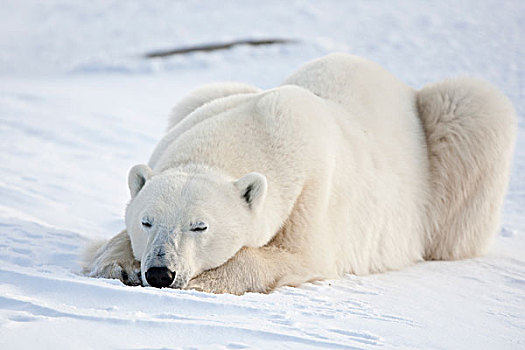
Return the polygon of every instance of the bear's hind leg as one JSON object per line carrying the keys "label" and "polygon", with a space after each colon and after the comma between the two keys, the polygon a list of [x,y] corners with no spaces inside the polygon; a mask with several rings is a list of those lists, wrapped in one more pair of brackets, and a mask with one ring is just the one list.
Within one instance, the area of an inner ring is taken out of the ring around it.
{"label": "bear's hind leg", "polygon": [[431,202],[428,208],[429,238],[426,249],[426,259],[459,259],[473,257],[484,253],[499,227],[500,212],[508,182],[510,164],[515,136],[516,122],[513,108],[509,100],[496,89],[486,82],[469,78],[461,78],[430,85],[425,87],[417,93],[417,106],[426,136],[430,163]]}

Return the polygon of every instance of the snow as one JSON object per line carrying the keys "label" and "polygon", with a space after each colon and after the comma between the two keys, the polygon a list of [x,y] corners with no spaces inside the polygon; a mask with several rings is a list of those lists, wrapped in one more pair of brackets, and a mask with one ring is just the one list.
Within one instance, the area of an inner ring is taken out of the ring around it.
{"label": "snow", "polygon": [[[195,348],[225,349],[264,348],[430,349],[525,348],[525,84],[524,1],[411,1],[387,2],[365,1],[177,1],[121,1],[1,0],[0,7],[0,309],[0,349],[48,348],[59,349],[117,348],[136,349]],[[127,172],[133,164],[144,163],[166,127],[168,110],[189,90],[203,83],[225,80],[243,81],[264,88],[275,86],[303,62],[336,50],[364,56],[381,64],[410,85],[418,88],[429,82],[459,75],[474,75],[490,81],[508,95],[518,111],[519,127],[513,171],[504,210],[501,232],[487,256],[464,261],[423,263],[400,271],[361,277],[353,276],[290,288],[282,288],[271,294],[212,295],[197,292],[124,286],[118,281],[86,278],[79,274],[78,255],[89,240],[111,237],[124,227],[123,214],[128,197]],[[237,47],[231,50],[192,54],[164,59],[145,60],[142,55],[155,50],[248,38],[279,38],[300,40],[295,44],[260,47]]]}

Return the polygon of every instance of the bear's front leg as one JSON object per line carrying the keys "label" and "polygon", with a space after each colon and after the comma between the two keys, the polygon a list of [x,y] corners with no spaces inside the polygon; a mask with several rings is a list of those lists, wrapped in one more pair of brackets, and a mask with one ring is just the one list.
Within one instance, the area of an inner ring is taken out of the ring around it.
{"label": "bear's front leg", "polygon": [[303,260],[296,255],[279,249],[275,247],[264,247],[260,248],[243,248],[233,257],[224,264],[214,269],[206,271],[197,276],[190,281],[185,289],[194,289],[200,291],[211,293],[227,293],[239,295],[249,292],[269,293],[278,286],[285,285],[296,285],[309,280],[307,269],[304,267]]}
{"label": "bear's front leg", "polygon": [[117,279],[121,280],[124,284],[132,286],[138,285],[142,285],[141,272],[141,263],[135,259],[132,252],[131,243],[129,236],[126,230],[124,230],[105,243],[95,245],[89,248],[85,253],[82,272],[89,277]]}

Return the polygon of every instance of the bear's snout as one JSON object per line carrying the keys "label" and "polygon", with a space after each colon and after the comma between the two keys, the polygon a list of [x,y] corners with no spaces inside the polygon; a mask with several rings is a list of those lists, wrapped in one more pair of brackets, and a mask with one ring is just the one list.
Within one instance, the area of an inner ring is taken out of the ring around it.
{"label": "bear's snout", "polygon": [[166,267],[152,267],[147,270],[145,275],[148,283],[150,286],[158,288],[169,287],[172,283],[175,277],[176,273],[171,271]]}

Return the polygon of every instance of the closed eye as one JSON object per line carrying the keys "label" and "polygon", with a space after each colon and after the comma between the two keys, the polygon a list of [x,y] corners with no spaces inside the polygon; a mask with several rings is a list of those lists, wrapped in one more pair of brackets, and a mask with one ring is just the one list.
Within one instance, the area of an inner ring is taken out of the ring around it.
{"label": "closed eye", "polygon": [[150,218],[146,217],[144,217],[141,221],[142,226],[146,228],[151,228],[152,226],[152,220]]}
{"label": "closed eye", "polygon": [[207,228],[208,228],[206,224],[202,222],[197,222],[199,223],[193,224],[191,226],[190,231],[195,232],[201,232],[207,230]]}

